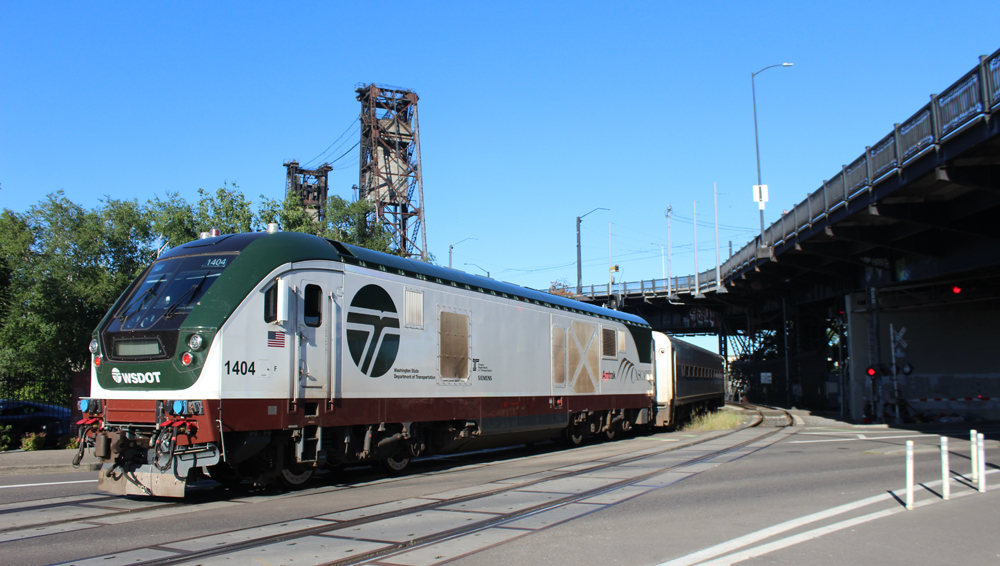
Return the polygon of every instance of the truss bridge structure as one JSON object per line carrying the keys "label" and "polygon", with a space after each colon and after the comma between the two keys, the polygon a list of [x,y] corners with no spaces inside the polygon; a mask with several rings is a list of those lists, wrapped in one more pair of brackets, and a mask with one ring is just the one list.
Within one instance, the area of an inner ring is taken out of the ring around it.
{"label": "truss bridge structure", "polygon": [[373,203],[373,210],[369,217],[369,224],[381,224],[390,230],[396,254],[426,260],[427,256],[417,105],[419,97],[411,90],[372,83],[356,88],[357,100],[361,102],[360,161],[358,197]]}

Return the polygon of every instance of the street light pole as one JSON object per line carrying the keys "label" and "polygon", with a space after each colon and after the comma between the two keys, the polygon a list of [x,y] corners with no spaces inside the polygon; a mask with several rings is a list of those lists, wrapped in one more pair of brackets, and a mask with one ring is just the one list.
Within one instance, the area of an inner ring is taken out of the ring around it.
{"label": "street light pole", "polygon": [[581,242],[580,227],[582,218],[598,210],[603,210],[607,211],[610,209],[604,208],[596,208],[581,216],[576,217],[576,228],[577,250],[577,282],[576,295],[582,295],[582,277],[581,254]]}
{"label": "street light pole", "polygon": [[465,241],[470,240],[477,240],[477,238],[475,238],[469,237],[471,238],[466,238],[454,244],[449,245],[449,263],[448,267],[452,269],[452,253],[454,246]]}
{"label": "street light pole", "polygon": [[755,94],[755,84],[754,80],[755,76],[770,68],[777,67],[789,67],[793,65],[792,63],[783,63],[768,66],[752,74],[752,88],[755,137],[755,145],[758,181],[758,185],[760,193],[760,227],[761,231],[760,240],[760,247],[765,247],[764,236],[764,203],[765,195],[762,186],[759,150],[758,131]]}
{"label": "street light pole", "polygon": [[672,259],[671,236],[671,225],[670,221],[672,216],[672,206],[668,206],[665,213],[667,224],[667,267],[666,271],[667,285],[667,295],[669,299],[674,297],[671,280],[671,263]]}
{"label": "street light pole", "polygon": [[490,279],[489,271],[486,270],[480,266],[474,263],[465,263],[466,266],[470,265],[478,268],[482,271],[486,273],[486,277]]}

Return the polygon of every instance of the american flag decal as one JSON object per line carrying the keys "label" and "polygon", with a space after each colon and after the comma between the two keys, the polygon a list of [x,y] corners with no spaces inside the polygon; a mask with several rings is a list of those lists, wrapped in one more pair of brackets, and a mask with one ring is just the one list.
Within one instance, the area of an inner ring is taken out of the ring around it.
{"label": "american flag decal", "polygon": [[285,348],[285,332],[268,331],[267,334],[267,347]]}

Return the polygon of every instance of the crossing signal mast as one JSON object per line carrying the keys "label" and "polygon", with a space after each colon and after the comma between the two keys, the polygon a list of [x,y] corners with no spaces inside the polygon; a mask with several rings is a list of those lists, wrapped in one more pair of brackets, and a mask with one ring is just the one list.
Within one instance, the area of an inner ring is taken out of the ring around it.
{"label": "crossing signal mast", "polygon": [[374,210],[368,218],[369,224],[380,223],[389,229],[397,253],[405,257],[418,257],[423,260],[427,259],[417,107],[418,97],[412,90],[373,84],[359,86],[355,91],[361,105],[359,198],[373,202]]}

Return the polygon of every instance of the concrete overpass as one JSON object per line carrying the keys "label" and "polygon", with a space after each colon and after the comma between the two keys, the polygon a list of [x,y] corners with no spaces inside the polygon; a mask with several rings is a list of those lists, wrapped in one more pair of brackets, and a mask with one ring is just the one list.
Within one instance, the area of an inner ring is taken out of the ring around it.
{"label": "concrete overpass", "polygon": [[[805,199],[717,268],[685,277],[585,287],[580,300],[606,304],[641,315],[657,329],[677,334],[718,334],[721,352],[739,360],[732,364],[734,383],[745,386],[752,400],[837,409],[857,419],[896,410],[895,398],[908,401],[901,410],[931,418],[951,417],[1000,419],[1000,333],[1000,84],[1000,51],[980,58],[980,63],[852,161],[842,166]],[[875,366],[874,380],[865,375],[868,367]]]}

